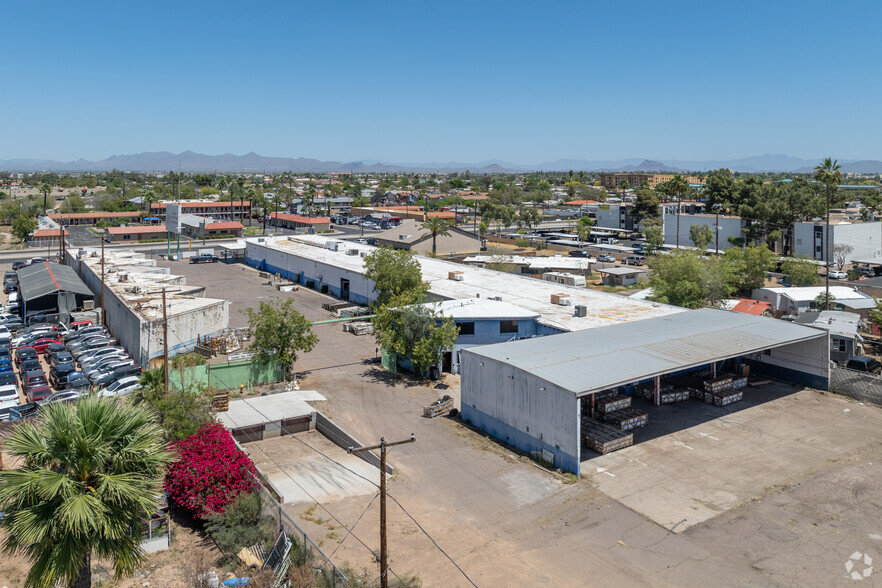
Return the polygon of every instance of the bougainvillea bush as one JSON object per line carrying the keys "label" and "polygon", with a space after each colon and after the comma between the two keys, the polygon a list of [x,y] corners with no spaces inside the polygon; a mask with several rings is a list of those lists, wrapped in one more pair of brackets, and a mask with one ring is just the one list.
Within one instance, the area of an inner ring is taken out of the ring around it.
{"label": "bougainvillea bush", "polygon": [[174,502],[191,511],[196,518],[203,518],[213,513],[223,513],[226,506],[234,502],[240,493],[252,491],[254,485],[252,476],[256,476],[254,464],[248,456],[236,446],[231,434],[219,423],[204,423],[198,432],[181,441],[173,443],[171,447],[178,454],[178,460],[168,466],[165,484],[165,488]]}

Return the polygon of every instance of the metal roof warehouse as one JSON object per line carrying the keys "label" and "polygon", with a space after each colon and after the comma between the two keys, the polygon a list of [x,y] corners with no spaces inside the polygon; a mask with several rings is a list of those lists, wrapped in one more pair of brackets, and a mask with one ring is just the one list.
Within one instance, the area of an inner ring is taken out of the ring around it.
{"label": "metal roof warehouse", "polygon": [[749,363],[751,374],[765,374],[780,380],[826,389],[828,379],[829,347],[827,334],[811,328],[769,318],[712,309],[703,309],[558,335],[464,349],[461,355],[461,402],[463,419],[524,451],[547,451],[555,455],[555,466],[578,474],[581,457],[581,397],[689,370],[715,369],[717,362],[738,358]]}
{"label": "metal roof warehouse", "polygon": [[72,268],[68,266],[43,261],[23,268],[17,271],[24,316],[32,315],[42,312],[71,311],[82,308],[86,300],[94,300],[94,296]]}

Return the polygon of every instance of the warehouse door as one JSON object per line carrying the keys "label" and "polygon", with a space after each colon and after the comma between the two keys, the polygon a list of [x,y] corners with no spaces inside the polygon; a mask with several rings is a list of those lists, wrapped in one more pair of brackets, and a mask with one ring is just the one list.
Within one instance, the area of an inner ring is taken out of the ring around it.
{"label": "warehouse door", "polygon": [[347,301],[349,300],[350,290],[350,280],[341,278],[340,285],[340,298]]}

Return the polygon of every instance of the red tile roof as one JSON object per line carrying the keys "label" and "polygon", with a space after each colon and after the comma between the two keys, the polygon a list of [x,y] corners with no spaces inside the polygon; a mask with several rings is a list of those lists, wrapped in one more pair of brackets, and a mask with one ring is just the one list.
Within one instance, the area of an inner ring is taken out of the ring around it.
{"label": "red tile roof", "polygon": [[107,229],[108,234],[114,235],[127,234],[146,234],[150,233],[163,234],[167,232],[166,226],[162,225],[142,226],[117,227],[111,227]]}
{"label": "red tile roof", "polygon": [[573,200],[571,201],[565,202],[560,205],[565,206],[580,206],[588,204],[596,204],[599,202],[592,200]]}
{"label": "red tile roof", "polygon": [[306,217],[304,216],[273,212],[270,215],[271,218],[277,218],[284,221],[301,223],[302,224],[330,224],[330,219],[326,217]]}
{"label": "red tile roof", "polygon": [[74,219],[97,218],[95,219],[110,218],[138,218],[142,213],[141,211],[129,212],[98,212],[92,212],[74,213],[68,214],[64,213],[52,214],[48,215],[50,219],[57,221],[63,221],[69,218]]}
{"label": "red tile roof", "polygon": [[[58,229],[42,229],[34,232],[32,238],[45,238],[58,237],[60,232]],[[64,236],[69,236],[69,232],[66,230],[64,230]]]}
{"label": "red tile roof", "polygon": [[739,303],[732,308],[733,311],[758,316],[771,309],[771,303],[749,299],[740,299]]}
{"label": "red tile roof", "polygon": [[244,228],[241,222],[217,222],[215,223],[208,223],[205,228],[208,230],[236,230]]}

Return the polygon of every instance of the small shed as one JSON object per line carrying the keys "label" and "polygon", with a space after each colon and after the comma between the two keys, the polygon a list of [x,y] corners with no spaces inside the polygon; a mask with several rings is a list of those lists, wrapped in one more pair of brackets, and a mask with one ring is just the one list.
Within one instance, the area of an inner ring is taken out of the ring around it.
{"label": "small shed", "polygon": [[45,261],[17,270],[20,288],[24,317],[45,312],[63,314],[69,314],[75,310],[94,305],[94,295],[71,267]]}
{"label": "small shed", "polygon": [[610,267],[595,270],[602,275],[602,284],[609,286],[624,286],[636,284],[640,280],[645,278],[647,272],[645,270],[627,267]]}

